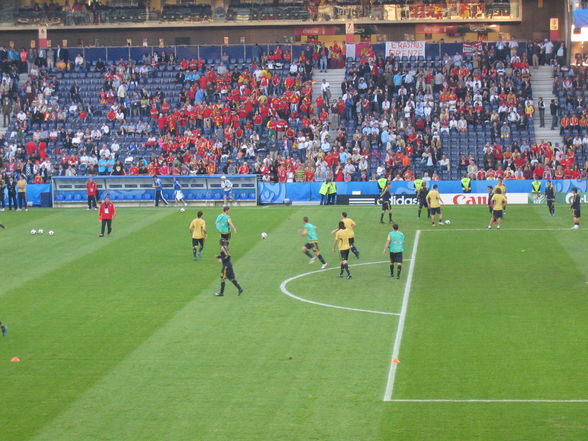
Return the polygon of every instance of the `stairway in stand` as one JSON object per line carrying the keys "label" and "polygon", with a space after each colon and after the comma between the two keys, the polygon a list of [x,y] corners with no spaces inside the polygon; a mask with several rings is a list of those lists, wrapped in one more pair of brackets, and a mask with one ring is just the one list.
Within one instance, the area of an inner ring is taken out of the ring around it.
{"label": "stairway in stand", "polygon": [[[20,74],[19,75],[19,90],[28,80],[28,73],[22,73]],[[3,136],[6,134],[8,128],[6,127],[2,127],[0,124],[0,135]],[[0,110],[1,112],[1,108]]]}
{"label": "stairway in stand", "polygon": [[[313,72],[313,106],[315,103],[316,98],[322,94],[321,89],[322,80],[325,79],[330,85],[331,96],[330,103],[336,102],[342,94],[341,91],[341,84],[345,78],[345,69],[330,69],[326,72],[320,72],[317,68]],[[336,134],[338,117],[331,112],[330,125],[330,133],[331,139],[334,139]]]}
{"label": "stairway in stand", "polygon": [[[557,98],[552,94],[553,86],[553,68],[549,66],[539,66],[538,70],[531,69],[532,78],[531,79],[531,84],[533,92],[533,99],[536,109],[534,116],[534,122],[536,142],[540,143],[544,140],[550,142],[554,145],[563,141],[559,131],[559,125],[555,130],[551,130],[551,126],[552,120],[550,110],[550,106],[551,100]],[[540,124],[539,112],[537,109],[538,97],[542,97],[545,104],[545,127],[541,129]]]}

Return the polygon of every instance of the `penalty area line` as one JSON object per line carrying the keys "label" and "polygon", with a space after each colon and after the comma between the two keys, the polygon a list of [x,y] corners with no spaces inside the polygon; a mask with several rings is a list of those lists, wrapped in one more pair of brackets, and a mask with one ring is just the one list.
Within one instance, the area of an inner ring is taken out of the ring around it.
{"label": "penalty area line", "polygon": [[[321,269],[300,274],[289,278],[281,282],[280,289],[282,293],[296,300],[306,303],[329,308],[368,313],[383,315],[399,316],[399,313],[365,309],[349,307],[310,300],[296,295],[291,292],[287,288],[287,284],[292,281],[313,274],[340,269],[337,267],[330,267],[332,268]],[[352,267],[367,265],[389,263],[389,261],[374,261],[372,262],[366,262],[348,265]],[[404,259],[404,261],[410,261],[412,266],[412,259]]]}
{"label": "penalty area line", "polygon": [[[399,355],[406,317],[410,293],[416,260],[417,252],[421,231],[417,229],[414,241],[411,255],[412,259],[409,266],[407,279],[405,285],[401,310],[392,352],[391,360],[398,359]],[[391,362],[390,364],[385,392],[383,401],[390,401],[392,397],[397,367],[398,363]]]}
{"label": "penalty area line", "polygon": [[588,399],[390,399],[389,402],[410,403],[588,403]]}

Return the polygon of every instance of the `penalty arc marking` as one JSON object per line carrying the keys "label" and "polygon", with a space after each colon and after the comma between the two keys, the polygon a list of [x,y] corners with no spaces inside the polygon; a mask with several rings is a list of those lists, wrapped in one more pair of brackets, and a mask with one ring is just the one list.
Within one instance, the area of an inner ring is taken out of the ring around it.
{"label": "penalty arc marking", "polygon": [[[296,300],[306,303],[335,309],[339,309],[351,311],[383,315],[399,316],[399,313],[373,310],[349,307],[310,300],[296,295],[291,292],[287,289],[287,284],[292,281],[310,275],[322,272],[334,270],[338,269],[338,267],[332,267],[334,268],[329,268],[312,271],[300,274],[289,278],[283,281],[280,285],[280,289],[282,293]],[[382,261],[376,261],[353,264],[348,266],[352,267],[367,265],[389,263],[386,259]],[[410,261],[413,259],[404,259],[404,261]]]}

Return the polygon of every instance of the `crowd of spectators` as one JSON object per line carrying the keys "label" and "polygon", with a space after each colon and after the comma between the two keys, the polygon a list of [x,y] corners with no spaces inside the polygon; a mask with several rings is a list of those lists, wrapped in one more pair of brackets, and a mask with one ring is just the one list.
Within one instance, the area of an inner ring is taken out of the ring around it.
{"label": "crowd of spectators", "polygon": [[[352,65],[348,70],[347,79],[341,86],[343,95],[337,104],[337,110],[347,128],[356,126],[352,141],[354,147],[377,146],[383,154],[386,173],[399,179],[411,179],[416,169],[435,179],[448,176],[447,171],[456,165],[460,175],[467,173],[471,179],[492,179],[496,177],[515,179],[578,177],[586,177],[586,164],[575,162],[578,152],[585,161],[588,145],[578,141],[588,122],[584,112],[584,91],[581,87],[581,96],[567,97],[567,108],[577,109],[578,114],[569,123],[578,129],[575,144],[548,143],[534,139],[533,120],[536,108],[531,89],[532,66],[551,65],[558,73],[565,48],[562,44],[557,47],[549,40],[527,44],[524,51],[519,49],[519,43],[499,41],[485,49],[466,57],[459,53],[452,56],[446,54],[436,63],[405,62],[377,59]],[[458,139],[462,143],[477,144],[474,152],[456,157],[456,147],[450,139]],[[561,125],[566,126],[567,120],[565,115]],[[570,89],[570,78],[565,81]],[[568,77],[571,71],[564,67]],[[345,143],[347,139],[343,138],[338,142]]]}
{"label": "crowd of spectators", "polygon": [[[104,174],[259,174],[262,180],[279,182],[372,180],[384,175],[396,180],[412,180],[417,175],[434,180],[468,175],[474,179],[509,179],[586,177],[586,166],[575,159],[587,146],[574,139],[558,146],[532,139],[532,121],[535,110],[530,83],[532,68],[528,61],[528,51],[519,50],[518,45],[501,41],[471,55],[447,54],[437,60],[408,62],[392,58],[383,59],[370,52],[349,64],[340,99],[333,100],[328,84],[317,97],[312,95],[312,70],[322,69],[323,45],[309,46],[296,61],[285,47],[259,54],[250,63],[236,63],[225,55],[214,65],[203,59],[176,60],[173,53],[157,51],[141,60],[87,63],[80,52],[64,58],[63,49],[55,50],[53,63],[47,62],[47,54],[26,65],[28,80],[18,88],[18,71],[24,61],[7,59],[1,87],[4,121],[10,124],[6,136],[0,140],[2,167],[8,174],[23,174],[29,183],[46,182],[51,175]],[[538,62],[557,64],[557,58],[544,55]],[[563,88],[574,71],[566,70],[561,83]],[[573,75],[577,88],[583,87],[583,76]],[[463,140],[471,144],[461,151]]]}

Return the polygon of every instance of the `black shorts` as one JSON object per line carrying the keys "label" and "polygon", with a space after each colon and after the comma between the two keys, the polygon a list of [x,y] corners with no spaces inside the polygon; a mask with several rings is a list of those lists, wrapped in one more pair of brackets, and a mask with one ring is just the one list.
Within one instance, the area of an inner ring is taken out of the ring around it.
{"label": "black shorts", "polygon": [[497,220],[503,218],[503,210],[493,210],[492,212],[492,216],[494,220]]}
{"label": "black shorts", "polygon": [[235,279],[234,271],[232,265],[223,265],[223,267],[221,271],[221,277],[224,279],[228,279],[230,280]]}
{"label": "black shorts", "polygon": [[348,260],[349,256],[349,249],[345,249],[347,250],[340,250],[340,254],[341,260]]}
{"label": "black shorts", "polygon": [[427,206],[427,204],[425,200],[419,200],[418,202],[419,208],[422,208]]}
{"label": "black shorts", "polygon": [[204,238],[197,239],[193,238],[192,239],[192,243],[193,247],[200,246],[204,247]]}
{"label": "black shorts", "polygon": [[382,201],[382,211],[386,211],[391,210],[391,205],[390,201]]}
{"label": "black shorts", "polygon": [[231,237],[231,233],[230,232],[228,233],[222,233],[220,234],[221,238],[221,239],[225,239],[226,241],[230,241]]}
{"label": "black shorts", "polygon": [[437,207],[435,208],[430,208],[430,215],[441,214],[441,207]]}
{"label": "black shorts", "polygon": [[389,253],[390,257],[390,262],[393,263],[402,263],[403,259],[403,253],[401,252],[391,252]]}
{"label": "black shorts", "polygon": [[319,250],[318,242],[309,242],[304,245],[306,249],[310,250],[314,250],[318,252]]}
{"label": "black shorts", "polygon": [[578,218],[582,217],[581,216],[581,211],[578,207],[578,209],[574,209],[572,210],[573,214],[573,217]]}

